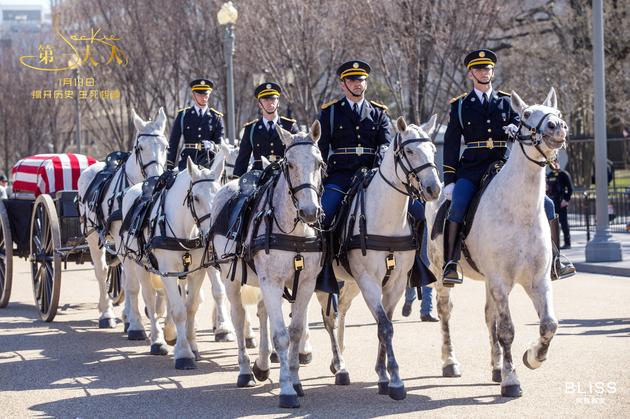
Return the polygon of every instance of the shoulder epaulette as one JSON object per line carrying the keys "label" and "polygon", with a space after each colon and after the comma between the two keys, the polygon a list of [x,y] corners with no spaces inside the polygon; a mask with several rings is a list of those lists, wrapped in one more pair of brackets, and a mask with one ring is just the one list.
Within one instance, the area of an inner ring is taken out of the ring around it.
{"label": "shoulder epaulette", "polygon": [[176,114],[177,114],[190,108],[190,106],[186,107],[179,109],[176,110]]}
{"label": "shoulder epaulette", "polygon": [[250,121],[243,125],[245,127],[253,124],[257,122],[258,120],[259,119],[255,119],[251,121]]}
{"label": "shoulder epaulette", "polygon": [[370,100],[369,102],[376,107],[377,107],[386,111],[388,110],[388,108],[387,106],[377,102]]}
{"label": "shoulder epaulette", "polygon": [[292,123],[296,123],[296,119],[292,119],[287,117],[281,116],[279,117],[282,119],[288,121]]}
{"label": "shoulder epaulette", "polygon": [[322,105],[321,108],[323,110],[329,107],[339,101],[337,100],[339,99],[334,99],[336,100],[332,100]]}
{"label": "shoulder epaulette", "polygon": [[499,96],[506,96],[511,97],[511,94],[500,90],[497,91],[497,92]]}
{"label": "shoulder epaulette", "polygon": [[468,94],[466,93],[464,93],[456,97],[454,97],[449,100],[449,104],[451,104],[464,97]]}
{"label": "shoulder epaulette", "polygon": [[224,114],[220,112],[213,108],[211,108],[209,109],[218,115],[218,116],[222,117],[223,115]]}

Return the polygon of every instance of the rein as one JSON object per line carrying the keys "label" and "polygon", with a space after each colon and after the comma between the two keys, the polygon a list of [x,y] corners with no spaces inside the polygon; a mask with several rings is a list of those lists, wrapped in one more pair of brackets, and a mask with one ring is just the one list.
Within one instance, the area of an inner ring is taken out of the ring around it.
{"label": "rein", "polygon": [[[558,116],[558,114],[554,112],[548,112],[542,117],[536,127],[533,127],[523,121],[522,117],[516,133],[511,137],[520,143],[519,145],[523,153],[528,160],[543,168],[551,164],[552,160],[546,156],[540,147],[541,143],[546,137],[543,130],[541,130],[543,123],[549,116],[553,115]],[[529,156],[525,149],[525,145],[532,145],[544,159],[544,161],[539,161]],[[529,132],[526,134],[522,134],[522,129],[524,128]]]}

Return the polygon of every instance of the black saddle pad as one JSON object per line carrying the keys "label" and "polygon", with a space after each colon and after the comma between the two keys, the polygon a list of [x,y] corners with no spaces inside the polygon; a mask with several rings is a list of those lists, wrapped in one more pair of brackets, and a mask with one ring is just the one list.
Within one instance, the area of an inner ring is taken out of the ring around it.
{"label": "black saddle pad", "polygon": [[88,187],[82,201],[85,202],[92,211],[96,211],[98,217],[102,220],[102,214],[98,214],[102,211],[98,209],[103,201],[104,195],[116,172],[121,165],[125,163],[130,153],[126,152],[117,151],[111,153],[106,157],[104,169],[98,173],[96,175]]}
{"label": "black saddle pad", "polygon": [[135,200],[123,221],[121,231],[128,231],[132,236],[139,237],[143,229],[149,225],[151,210],[162,197],[166,190],[170,189],[174,183],[176,176],[172,171],[167,171],[160,176],[152,177],[145,180],[142,185],[142,194]]}

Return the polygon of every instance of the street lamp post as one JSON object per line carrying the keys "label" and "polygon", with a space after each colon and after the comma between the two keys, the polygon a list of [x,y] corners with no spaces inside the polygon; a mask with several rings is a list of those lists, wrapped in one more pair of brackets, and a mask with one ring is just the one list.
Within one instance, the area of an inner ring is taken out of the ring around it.
{"label": "street lamp post", "polygon": [[75,100],[76,122],[76,149],[77,153],[81,153],[81,120],[80,109],[79,92],[79,88],[78,81],[80,73],[80,60],[77,56],[73,56],[68,62],[68,66],[73,69],[73,74],[76,85]]}
{"label": "street lamp post", "polygon": [[612,240],[612,235],[609,227],[608,212],[607,150],[606,114],[605,103],[605,78],[603,26],[603,0],[593,0],[593,12],[592,16],[593,32],[593,68],[595,131],[595,163],[596,197],[596,231],[593,240],[588,243],[585,249],[585,256],[586,262],[597,262],[618,261],[622,260],[621,242]]}
{"label": "street lamp post", "polygon": [[228,104],[227,113],[227,130],[228,140],[231,144],[235,143],[236,136],[235,121],[234,89],[233,76],[233,65],[234,43],[235,38],[234,27],[238,17],[238,12],[230,0],[222,5],[217,14],[219,24],[225,27],[224,45],[226,66],[227,66],[227,100]]}

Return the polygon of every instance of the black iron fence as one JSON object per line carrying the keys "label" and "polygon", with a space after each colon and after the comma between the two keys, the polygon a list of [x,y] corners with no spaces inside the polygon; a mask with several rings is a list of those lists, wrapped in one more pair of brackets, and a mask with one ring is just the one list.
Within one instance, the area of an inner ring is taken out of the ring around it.
{"label": "black iron fence", "polygon": [[[586,230],[588,235],[595,230],[596,221],[595,217],[596,211],[596,206],[595,193],[592,191],[574,191],[568,209],[568,219],[571,229],[582,230]],[[628,188],[610,188],[608,194],[608,218],[611,231],[619,233],[629,231],[628,227],[630,224],[630,187]]]}

